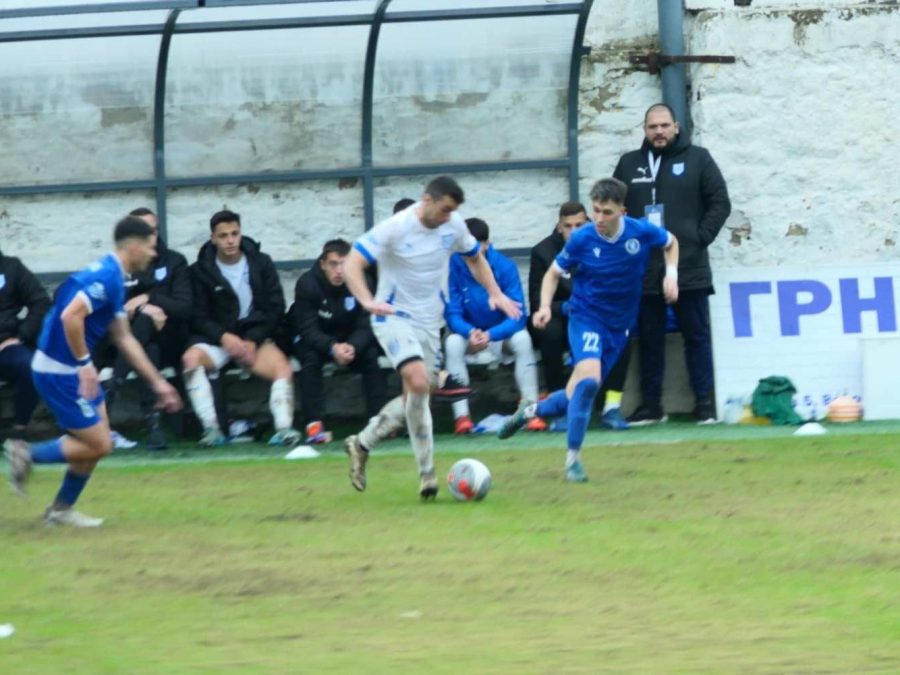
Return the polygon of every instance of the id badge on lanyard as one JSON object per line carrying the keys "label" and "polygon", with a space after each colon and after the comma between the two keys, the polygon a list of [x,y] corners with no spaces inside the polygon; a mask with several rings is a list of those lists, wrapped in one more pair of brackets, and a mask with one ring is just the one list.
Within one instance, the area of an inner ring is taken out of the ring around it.
{"label": "id badge on lanyard", "polygon": [[656,204],[656,179],[659,172],[661,161],[661,156],[654,157],[652,151],[648,151],[648,162],[653,181],[651,191],[651,204],[644,207],[645,218],[652,224],[658,227],[664,227],[664,204]]}

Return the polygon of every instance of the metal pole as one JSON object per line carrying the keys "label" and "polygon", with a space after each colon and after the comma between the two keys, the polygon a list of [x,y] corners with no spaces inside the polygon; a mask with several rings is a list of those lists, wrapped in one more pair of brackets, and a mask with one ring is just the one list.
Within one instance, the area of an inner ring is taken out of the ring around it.
{"label": "metal pole", "polygon": [[568,93],[567,136],[568,145],[567,149],[569,164],[569,199],[573,201],[579,201],[579,181],[580,177],[578,147],[578,113],[580,73],[582,58],[590,51],[584,47],[584,35],[593,0],[585,0],[579,13],[574,35],[570,66]]}
{"label": "metal pole", "polygon": [[365,59],[362,104],[362,123],[361,156],[363,175],[364,220],[366,231],[374,227],[374,181],[372,172],[373,160],[373,118],[374,74],[378,43],[380,31],[387,8],[392,0],[380,0],[373,17],[368,40]]}
{"label": "metal pole", "polygon": [[176,9],[171,11],[168,17],[161,37],[155,84],[154,113],[154,174],[156,194],[156,210],[159,236],[167,243],[167,193],[165,171],[165,138],[164,134],[165,116],[165,97],[169,50],[174,29],[180,10]]}
{"label": "metal pole", "polygon": [[[681,56],[685,54],[682,0],[658,0],[658,14],[660,49],[662,54],[672,56]],[[661,65],[663,101],[671,107],[675,113],[676,120],[681,126],[683,132],[690,136],[691,125],[688,113],[686,66],[682,63]]]}

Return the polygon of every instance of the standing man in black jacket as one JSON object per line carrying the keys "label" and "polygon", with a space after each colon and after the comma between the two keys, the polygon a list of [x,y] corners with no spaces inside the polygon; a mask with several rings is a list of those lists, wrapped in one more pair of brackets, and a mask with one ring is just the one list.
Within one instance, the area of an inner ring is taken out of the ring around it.
{"label": "standing man in black jacket", "polygon": [[312,444],[326,442],[329,438],[322,421],[325,398],[322,373],[325,363],[330,361],[360,373],[362,377],[362,389],[369,417],[374,417],[386,402],[386,376],[378,364],[379,348],[370,324],[370,318],[346,286],[343,274],[344,262],[350,251],[350,244],[341,238],[326,242],[316,264],[299,278],[296,284],[294,303],[287,314],[293,354],[301,364],[300,379],[301,402],[306,422],[306,442]]}
{"label": "standing man in black jacket", "polygon": [[[39,399],[32,380],[31,364],[35,343],[41,328],[43,319],[51,304],[49,296],[41,283],[18,258],[6,256],[0,252],[0,380],[15,385],[14,424],[9,436],[13,438],[22,439]],[[27,315],[20,320],[19,316],[23,308],[27,308]]]}
{"label": "standing man in black jacket", "polygon": [[268,443],[275,445],[292,445],[300,442],[301,434],[292,428],[294,410],[293,373],[288,359],[275,343],[285,310],[284,294],[274,264],[269,256],[261,252],[258,243],[242,234],[239,214],[223,209],[210,219],[211,240],[202,246],[196,262],[190,267],[194,294],[191,345],[182,358],[186,388],[194,410],[205,430],[199,444],[204,448],[224,444],[227,440],[219,425],[212,390],[207,373],[216,375],[233,360],[257,376],[272,382],[269,402],[276,432]]}
{"label": "standing man in black jacket", "polygon": [[[684,341],[686,363],[695,400],[694,414],[699,423],[715,422],[716,417],[713,399],[713,371],[708,296],[714,292],[707,248],[715,239],[732,210],[725,181],[717,165],[706,149],[691,144],[686,135],[681,133],[670,107],[659,102],[647,110],[644,121],[645,138],[640,149],[622,155],[613,175],[629,186],[625,207],[629,216],[646,218],[676,235],[680,246],[680,258],[678,267],[679,297],[673,307]],[[659,290],[666,269],[661,255],[655,251],[648,265],[638,322],[641,375],[642,405],[628,418],[631,424],[652,424],[666,419],[661,403],[665,358],[666,304]]]}
{"label": "standing man in black jacket", "polygon": [[[156,257],[144,271],[134,273],[125,281],[126,297],[124,308],[128,315],[132,332],[157,370],[178,364],[187,342],[192,311],[192,291],[188,263],[183,255],[167,248],[165,241],[157,236]],[[167,440],[160,424],[160,411],[154,408],[158,397],[142,378],[139,383],[140,403],[148,432],[144,446],[153,451],[168,448]],[[111,406],[132,368],[124,355],[116,353],[113,368],[113,376],[107,394],[107,405]],[[129,215],[139,217],[157,231],[158,223],[156,215],[149,209],[142,207],[131,211]]]}

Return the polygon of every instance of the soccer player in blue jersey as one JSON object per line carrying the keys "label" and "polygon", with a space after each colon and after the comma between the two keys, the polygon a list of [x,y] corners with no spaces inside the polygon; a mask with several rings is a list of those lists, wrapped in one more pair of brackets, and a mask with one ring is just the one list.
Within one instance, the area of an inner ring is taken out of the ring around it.
{"label": "soccer player in blue jersey", "polygon": [[575,366],[565,389],[556,391],[538,404],[523,404],[504,424],[498,432],[499,438],[508,438],[535,416],[546,418],[567,414],[567,436],[566,481],[580,483],[588,480],[581,462],[580,453],[594,401],[604,374],[612,368],[625,345],[640,303],[643,277],[651,247],[663,247],[666,267],[662,290],[667,302],[675,302],[678,296],[677,273],[679,251],[677,239],[670,233],[644,219],[634,219],[624,215],[627,186],[617,179],[609,178],[596,182],[590,193],[594,220],[574,232],[542,280],[540,306],[531,319],[536,328],[542,329],[551,318],[551,302],[562,274],[568,271],[574,280],[569,306],[568,339]]}
{"label": "soccer player in blue jersey", "polygon": [[146,379],[157,396],[159,408],[174,412],[182,406],[176,391],[159,373],[132,334],[124,304],[126,276],[145,269],[156,255],[156,231],[140,217],[128,216],[117,224],[114,231],[115,250],[67,279],[56,292],[53,306],[45,318],[32,365],[34,384],[65,433],[59,438],[30,446],[23,441],[9,440],[4,445],[11,469],[11,484],[22,494],[33,463],[68,463],[60,490],[44,515],[45,524],[95,528],[104,522],[72,509],[99,460],[112,452],[113,444],[102,389],[99,385],[97,371],[91,360],[91,350],[109,332],[120,353],[126,356],[136,371]]}

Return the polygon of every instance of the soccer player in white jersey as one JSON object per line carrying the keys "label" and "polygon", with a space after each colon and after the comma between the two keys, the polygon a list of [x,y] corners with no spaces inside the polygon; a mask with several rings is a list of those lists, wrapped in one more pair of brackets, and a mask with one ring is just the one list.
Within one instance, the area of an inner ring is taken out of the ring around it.
{"label": "soccer player in white jersey", "polygon": [[561,277],[566,272],[571,274],[573,283],[569,306],[568,336],[574,367],[566,388],[558,390],[536,404],[525,402],[503,425],[497,434],[501,438],[508,438],[535,416],[546,418],[567,414],[567,434],[566,481],[583,484],[588,479],[581,463],[581,449],[588,426],[593,403],[604,374],[614,366],[625,345],[640,304],[643,281],[651,248],[663,248],[666,268],[662,289],[666,301],[672,303],[678,299],[677,273],[679,254],[678,241],[672,234],[645,219],[635,219],[625,216],[626,184],[614,178],[598,180],[590,191],[594,220],[575,230],[542,279],[539,308],[531,318],[536,328],[543,329],[551,318],[551,303]]}
{"label": "soccer player in white jersey", "polygon": [[156,230],[140,218],[129,215],[117,224],[114,231],[115,251],[68,278],[57,290],[54,305],[45,318],[32,365],[34,384],[65,433],[60,438],[30,446],[22,441],[7,441],[4,445],[10,464],[12,485],[22,494],[33,463],[67,463],[68,468],[57,496],[44,515],[47,525],[68,525],[78,527],[97,527],[104,521],[76,512],[73,507],[98,462],[112,451],[113,443],[102,389],[99,385],[97,371],[91,360],[91,350],[109,331],[120,353],[125,355],[138,373],[146,379],[157,396],[159,407],[173,413],[182,406],[176,391],[159,373],[131,333],[128,317],[124,309],[125,277],[146,268],[156,255]]}
{"label": "soccer player in white jersey", "polygon": [[[449,259],[456,252],[462,253],[475,279],[487,290],[491,306],[514,318],[521,316],[521,306],[501,292],[475,238],[471,234],[457,210],[464,200],[463,191],[451,177],[441,176],[427,184],[422,199],[374,227],[357,241],[344,265],[347,287],[370,314],[374,334],[402,378],[403,394],[387,403],[359,434],[346,438],[345,448],[351,459],[350,477],[353,488],[362,492],[366,487],[366,463],[370,452],[378,442],[406,423],[420,476],[420,497],[433,500],[438,490],[433,458],[433,433],[429,399],[440,349],[440,330],[443,326]],[[362,274],[366,267],[378,263],[378,286],[374,298]]]}

